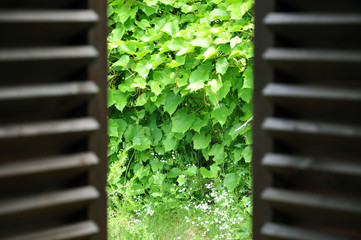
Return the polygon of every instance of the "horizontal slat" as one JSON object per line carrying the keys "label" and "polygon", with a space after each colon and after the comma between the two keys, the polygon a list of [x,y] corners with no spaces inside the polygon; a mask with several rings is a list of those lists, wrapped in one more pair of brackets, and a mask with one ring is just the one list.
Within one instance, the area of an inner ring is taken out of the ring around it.
{"label": "horizontal slat", "polygon": [[346,63],[361,63],[361,51],[357,50],[333,50],[311,49],[299,49],[277,48],[269,48],[263,55],[264,59],[270,62],[312,62],[333,63],[337,63],[341,62]]}
{"label": "horizontal slat", "polygon": [[5,139],[10,139],[22,137],[29,137],[49,135],[58,134],[64,134],[82,132],[89,132],[97,130],[99,126],[98,122],[92,118],[87,117],[87,118],[76,119],[59,121],[55,121],[32,123],[26,124],[12,125],[0,127],[0,140]]}
{"label": "horizontal slat", "polygon": [[72,155],[49,158],[29,160],[25,161],[0,164],[0,179],[23,176],[26,175],[32,175],[36,174],[47,173],[57,171],[64,171],[72,169],[87,168],[98,164],[99,160],[94,153],[81,153]]}
{"label": "horizontal slat", "polygon": [[28,99],[51,98],[71,96],[94,95],[98,93],[99,89],[95,83],[91,81],[87,81],[85,82],[76,82],[56,84],[35,85],[23,86],[6,87],[0,88],[0,101],[6,101]]}
{"label": "horizontal slat", "polygon": [[28,48],[0,49],[0,63],[5,62],[28,61],[34,61],[57,60],[80,59],[93,59],[97,57],[98,53],[96,49],[92,46],[74,46],[70,47],[57,47],[35,48]]}
{"label": "horizontal slat", "polygon": [[354,162],[350,162],[338,160],[324,159],[317,159],[310,157],[305,157],[289,155],[283,154],[269,153],[262,160],[263,165],[270,168],[291,169],[303,171],[310,171],[337,174],[357,177],[361,177],[361,165]]}
{"label": "horizontal slat", "polygon": [[293,99],[297,98],[302,99],[306,98],[309,99],[336,100],[343,101],[354,101],[361,102],[361,89],[349,88],[324,87],[318,86],[297,86],[285,84],[269,83],[263,90],[263,95],[270,98],[275,99],[291,98]]}
{"label": "horizontal slat", "polygon": [[358,240],[355,238],[345,236],[327,233],[306,229],[295,227],[279,224],[267,222],[261,229],[261,234],[272,239],[287,240]]}
{"label": "horizontal slat", "polygon": [[358,200],[349,199],[308,193],[278,189],[274,188],[268,188],[262,192],[262,199],[268,202],[272,205],[289,205],[297,207],[311,208],[346,213],[357,214],[361,214],[361,202]]}
{"label": "horizontal slat", "polygon": [[328,136],[334,136],[354,138],[361,138],[361,126],[334,124],[320,122],[300,121],[283,119],[270,117],[263,122],[262,127],[264,130],[272,132],[297,133],[317,135]]}
{"label": "horizontal slat", "polygon": [[269,13],[264,20],[264,24],[265,24],[271,27],[276,26],[285,26],[290,25],[299,27],[303,25],[310,25],[315,27],[321,27],[318,25],[361,25],[361,14],[338,14],[316,13],[318,14],[312,13]]}
{"label": "horizontal slat", "polygon": [[86,221],[84,222],[76,223],[46,230],[18,236],[9,237],[2,240],[50,240],[54,239],[59,240],[73,239],[84,238],[89,237],[98,233],[99,229],[97,225],[92,221]]}
{"label": "horizontal slat", "polygon": [[27,212],[31,212],[43,209],[52,208],[74,204],[86,202],[99,198],[99,192],[95,188],[90,186],[74,189],[49,193],[33,196],[24,196],[21,198],[12,199],[0,202],[0,217],[4,217],[10,215]]}
{"label": "horizontal slat", "polygon": [[9,24],[10,23],[20,23],[24,24],[35,23],[47,23],[45,24],[54,23],[96,23],[99,19],[98,15],[92,10],[60,10],[56,11],[52,10],[9,10],[5,11],[1,10],[0,13],[0,24],[5,23]]}

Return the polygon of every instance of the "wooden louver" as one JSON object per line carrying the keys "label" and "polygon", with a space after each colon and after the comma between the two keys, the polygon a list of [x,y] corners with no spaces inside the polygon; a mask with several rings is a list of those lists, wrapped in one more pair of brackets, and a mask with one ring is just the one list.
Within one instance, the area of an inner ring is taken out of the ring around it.
{"label": "wooden louver", "polygon": [[106,196],[105,192],[107,161],[106,156],[107,135],[106,126],[106,1],[98,0],[2,0],[0,4],[0,186],[0,239],[8,240],[85,239],[106,239]]}
{"label": "wooden louver", "polygon": [[361,46],[361,2],[354,0],[337,1],[333,0],[302,1],[296,0],[256,0],[255,48],[254,133],[255,140],[253,153],[254,175],[254,240],[269,239],[316,240],[326,239],[339,240],[361,239]]}

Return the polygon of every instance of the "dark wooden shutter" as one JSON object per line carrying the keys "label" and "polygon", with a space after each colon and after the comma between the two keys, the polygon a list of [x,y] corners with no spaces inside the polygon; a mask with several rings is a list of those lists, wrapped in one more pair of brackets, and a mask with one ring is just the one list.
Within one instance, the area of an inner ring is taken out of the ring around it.
{"label": "dark wooden shutter", "polygon": [[310,240],[333,239],[361,239],[361,1],[355,0],[338,1],[334,0],[256,0],[255,68],[254,117],[254,149],[253,153],[254,175],[254,239],[295,239]]}
{"label": "dark wooden shutter", "polygon": [[0,5],[0,231],[0,239],[16,240],[75,239],[106,239],[106,196],[105,192],[107,161],[106,156],[107,135],[106,126],[106,0],[1,0]]}

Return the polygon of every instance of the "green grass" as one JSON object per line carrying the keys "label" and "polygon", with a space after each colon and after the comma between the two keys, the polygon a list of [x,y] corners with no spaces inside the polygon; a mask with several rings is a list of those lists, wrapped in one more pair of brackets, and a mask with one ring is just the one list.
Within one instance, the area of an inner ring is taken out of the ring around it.
{"label": "green grass", "polygon": [[134,197],[131,201],[123,199],[118,202],[122,205],[108,209],[108,239],[115,240],[131,240],[136,239],[153,240],[170,240],[177,239],[196,240],[219,239],[239,239],[246,240],[251,239],[251,214],[252,209],[250,196],[235,200],[233,194],[224,190],[218,190],[212,186],[208,185],[210,192],[201,200],[179,200],[169,202],[157,201],[154,198]]}

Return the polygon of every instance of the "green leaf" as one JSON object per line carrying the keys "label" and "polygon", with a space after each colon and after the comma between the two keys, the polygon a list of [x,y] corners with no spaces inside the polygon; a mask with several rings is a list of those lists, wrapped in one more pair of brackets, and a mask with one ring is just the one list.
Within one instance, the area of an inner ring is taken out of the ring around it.
{"label": "green leaf", "polygon": [[152,171],[155,172],[156,172],[162,169],[164,165],[164,163],[158,160],[151,160],[150,164],[151,164]]}
{"label": "green leaf", "polygon": [[157,8],[153,7],[145,6],[147,5],[140,4],[139,6],[139,10],[140,9],[148,16],[149,16],[157,12]]}
{"label": "green leaf", "polygon": [[178,23],[174,21],[175,22],[170,22],[165,24],[161,30],[164,32],[168,33],[171,37],[172,36],[178,32],[179,32],[179,30]]}
{"label": "green leaf", "polygon": [[222,57],[218,59],[216,65],[216,72],[222,74],[222,75],[227,71],[229,64],[226,58],[224,57]]}
{"label": "green leaf", "polygon": [[184,184],[186,181],[186,179],[184,175],[180,175],[177,180],[177,181],[179,185],[180,186],[184,185]]}
{"label": "green leaf", "polygon": [[192,46],[202,47],[204,48],[208,48],[210,45],[212,41],[211,38],[205,37],[201,37],[203,38],[198,38],[190,42]]}
{"label": "green leaf", "polygon": [[250,163],[252,160],[252,150],[251,146],[248,146],[243,150],[242,155],[246,163]]}
{"label": "green leaf", "polygon": [[142,151],[150,148],[151,142],[146,136],[135,136],[133,139],[133,145],[136,150]]}
{"label": "green leaf", "polygon": [[237,186],[239,182],[240,178],[237,174],[233,173],[228,173],[230,174],[226,174],[224,180],[224,181],[225,188],[226,186],[229,191],[233,191]]}
{"label": "green leaf", "polygon": [[220,169],[221,168],[214,164],[210,166],[210,170],[208,170],[204,167],[201,167],[200,170],[201,175],[205,178],[216,178],[218,176],[218,172]]}
{"label": "green leaf", "polygon": [[206,81],[208,81],[210,73],[212,69],[212,65],[210,62],[206,62],[206,63],[201,64],[196,70],[191,73],[189,81],[190,81],[190,84],[197,83],[203,83]]}
{"label": "green leaf", "polygon": [[175,93],[171,91],[170,93],[169,91],[166,97],[166,104],[164,106],[164,111],[168,112],[171,116],[174,113],[178,106],[183,100],[183,98],[177,94],[173,94]]}
{"label": "green leaf", "polygon": [[167,46],[170,50],[175,51],[176,51],[180,50],[185,43],[185,39],[180,37],[175,37],[177,38],[173,38]]}
{"label": "green leaf", "polygon": [[127,55],[122,55],[119,59],[118,61],[117,61],[112,65],[116,66],[120,66],[124,67],[128,64],[129,60],[129,56]]}
{"label": "green leaf", "polygon": [[243,88],[253,88],[253,71],[252,66],[248,66],[244,72],[243,74],[244,80]]}
{"label": "green leaf", "polygon": [[127,41],[119,45],[119,49],[122,51],[132,55],[133,54],[135,54],[137,49],[137,43],[132,41]]}
{"label": "green leaf", "polygon": [[253,90],[250,88],[243,88],[238,90],[238,97],[245,101],[245,102],[250,103],[251,99],[252,101]]}
{"label": "green leaf", "polygon": [[113,98],[115,102],[115,106],[118,110],[122,112],[127,103],[127,100],[128,96],[120,91],[118,90],[114,90],[113,93]]}
{"label": "green leaf", "polygon": [[232,4],[228,6],[227,11],[231,11],[231,18],[234,19],[242,19],[243,15],[251,9],[253,5],[253,0],[249,0],[245,2],[237,2]]}
{"label": "green leaf", "polygon": [[228,14],[226,11],[219,9],[215,9],[211,11],[209,15],[210,20],[213,21],[218,19],[219,20],[226,20],[230,18],[229,12]]}
{"label": "green leaf", "polygon": [[176,145],[177,147],[178,140],[172,137],[167,136],[167,138],[163,140],[163,144],[164,146],[165,152],[170,152],[168,151],[176,150]]}
{"label": "green leaf", "polygon": [[178,110],[172,119],[172,132],[185,133],[192,125],[195,119],[195,115],[193,114],[188,114],[186,109],[183,108],[183,109]]}
{"label": "green leaf", "polygon": [[127,124],[123,119],[109,119],[108,122],[108,135],[114,137],[121,137],[125,131]]}
{"label": "green leaf", "polygon": [[211,113],[211,117],[213,118],[222,125],[224,125],[227,119],[227,117],[231,114],[233,110],[229,109],[223,103],[218,106],[215,107]]}
{"label": "green leaf", "polygon": [[206,58],[202,61],[208,60],[206,59],[212,58],[216,55],[218,54],[218,47],[217,49],[213,47],[211,47],[207,49],[203,54],[203,56]]}
{"label": "green leaf", "polygon": [[178,168],[172,168],[169,172],[167,176],[170,178],[175,178],[182,174],[182,171]]}
{"label": "green leaf", "polygon": [[200,133],[196,133],[193,137],[194,150],[195,149],[203,149],[207,147],[210,144],[211,140],[211,135],[209,134],[206,135],[206,131],[201,131]]}
{"label": "green leaf", "polygon": [[148,75],[152,66],[153,65],[148,62],[150,61],[145,60],[141,60],[143,61],[138,62],[137,67],[136,65],[135,71],[139,73],[143,78],[146,78]]}
{"label": "green leaf", "polygon": [[197,174],[198,170],[198,168],[194,166],[189,168],[185,171],[184,170],[184,174],[189,176],[193,176]]}
{"label": "green leaf", "polygon": [[206,115],[205,114],[203,118],[199,117],[196,117],[194,122],[191,127],[191,129],[192,129],[199,133],[202,127],[206,126],[208,122],[209,118],[209,117],[210,116]]}

